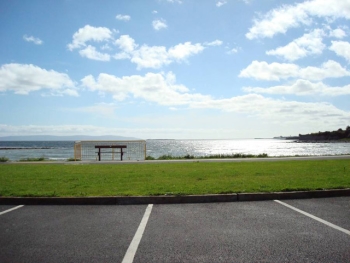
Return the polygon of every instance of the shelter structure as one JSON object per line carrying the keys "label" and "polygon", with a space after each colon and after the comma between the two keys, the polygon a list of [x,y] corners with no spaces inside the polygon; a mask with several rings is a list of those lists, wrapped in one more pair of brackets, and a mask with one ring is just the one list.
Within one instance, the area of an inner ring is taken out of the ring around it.
{"label": "shelter structure", "polygon": [[74,159],[77,160],[88,161],[86,160],[107,161],[133,161],[146,160],[146,140],[126,140],[112,141],[103,140],[90,141],[86,140],[84,141],[76,141],[74,145]]}

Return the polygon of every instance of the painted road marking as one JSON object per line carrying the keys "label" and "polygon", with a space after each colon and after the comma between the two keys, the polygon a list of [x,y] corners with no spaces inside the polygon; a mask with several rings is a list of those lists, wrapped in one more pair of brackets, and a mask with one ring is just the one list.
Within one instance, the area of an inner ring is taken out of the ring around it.
{"label": "painted road marking", "polygon": [[6,213],[10,212],[19,208],[23,207],[25,205],[20,205],[18,206],[17,206],[13,208],[6,210],[2,212],[0,212],[0,215],[2,215]]}
{"label": "painted road marking", "polygon": [[287,204],[278,200],[273,200],[276,202],[287,207],[300,213],[313,219],[326,225],[342,232],[348,235],[350,235],[350,231],[340,227],[322,219],[315,216],[304,211]]}
{"label": "painted road marking", "polygon": [[153,204],[149,204],[146,210],[139,226],[132,241],[131,242],[127,251],[123,259],[122,263],[132,263],[137,250],[138,246],[140,242],[144,231],[146,226],[152,210]]}

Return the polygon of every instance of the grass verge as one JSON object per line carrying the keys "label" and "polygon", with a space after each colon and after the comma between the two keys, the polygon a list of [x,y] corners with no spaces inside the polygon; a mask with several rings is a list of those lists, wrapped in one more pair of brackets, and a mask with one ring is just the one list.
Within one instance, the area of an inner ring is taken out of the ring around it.
{"label": "grass verge", "polygon": [[336,160],[314,161],[245,162],[211,163],[199,162],[184,163],[124,164],[120,165],[114,164],[78,164],[74,165],[60,164],[13,164],[0,166],[0,196],[121,196],[172,195],[211,194],[246,192],[264,192],[285,191],[350,188],[350,160]]}

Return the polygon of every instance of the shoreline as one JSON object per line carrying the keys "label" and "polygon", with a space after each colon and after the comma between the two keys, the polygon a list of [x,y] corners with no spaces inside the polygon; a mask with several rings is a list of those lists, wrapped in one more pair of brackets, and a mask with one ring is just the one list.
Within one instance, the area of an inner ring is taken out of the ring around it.
{"label": "shoreline", "polygon": [[[256,158],[265,153],[267,158],[274,157],[315,156],[340,155],[350,154],[349,140],[335,140],[327,141],[291,140],[265,140],[243,139],[241,140],[227,140],[223,141],[213,140],[197,142],[197,140],[182,141],[176,140],[169,140],[165,141],[159,140],[153,140],[147,143],[146,156],[150,159],[162,159],[159,157],[167,157],[163,159],[201,159],[214,158],[218,159],[223,158]],[[41,158],[52,161],[65,161],[74,159],[74,147],[70,144],[54,142],[54,144],[46,143],[39,144],[35,143],[29,143],[22,144],[20,142],[0,145],[0,158],[16,161]],[[92,162],[94,156],[88,156]]]}
{"label": "shoreline", "polygon": [[171,158],[165,159],[150,159],[129,161],[127,160],[119,161],[121,160],[104,160],[100,161],[94,160],[74,160],[74,158],[59,158],[61,159],[54,158],[50,159],[40,158],[25,158],[18,160],[13,160],[1,161],[1,159],[7,156],[0,156],[0,165],[3,164],[16,163],[20,164],[39,163],[52,163],[56,164],[65,163],[92,163],[90,164],[97,163],[107,163],[111,164],[116,163],[138,163],[173,162],[219,162],[242,161],[260,161],[265,160],[269,161],[280,160],[293,160],[295,159],[300,160],[304,159],[308,160],[313,159],[335,158],[340,157],[350,158],[350,152],[345,154],[323,155],[304,155],[282,156],[268,156],[230,157],[211,157],[205,156],[190,158],[186,158],[186,156],[171,156]]}

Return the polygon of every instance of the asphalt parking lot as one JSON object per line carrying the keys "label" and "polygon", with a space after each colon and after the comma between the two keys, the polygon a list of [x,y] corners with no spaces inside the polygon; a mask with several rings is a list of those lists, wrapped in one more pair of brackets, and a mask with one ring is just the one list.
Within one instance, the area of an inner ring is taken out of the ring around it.
{"label": "asphalt parking lot", "polygon": [[208,262],[350,262],[350,197],[273,201],[239,202],[222,203],[153,205],[103,206],[20,206],[0,205],[0,262]]}

